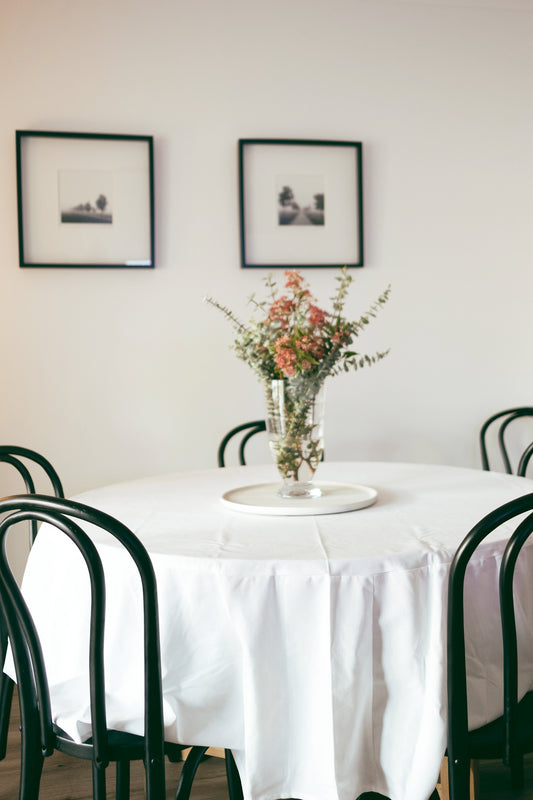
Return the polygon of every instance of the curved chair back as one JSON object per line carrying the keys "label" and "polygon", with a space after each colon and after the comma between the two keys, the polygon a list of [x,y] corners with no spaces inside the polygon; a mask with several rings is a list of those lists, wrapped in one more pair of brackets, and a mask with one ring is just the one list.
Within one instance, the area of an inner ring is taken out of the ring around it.
{"label": "curved chair back", "polygon": [[[533,492],[509,502],[491,512],[472,528],[456,551],[450,568],[448,590],[448,629],[447,660],[448,718],[448,759],[450,774],[450,795],[451,799],[468,797],[469,764],[471,758],[494,758],[512,752],[514,762],[516,755],[514,721],[516,717],[517,650],[511,585],[518,549],[533,530],[533,514],[529,514],[520,524],[507,544],[500,573],[500,600],[504,646],[504,671],[503,706],[505,710],[504,728],[501,743],[493,735],[488,737],[490,750],[484,755],[472,751],[472,737],[468,727],[468,709],[464,617],[464,588],[466,568],[476,549],[489,534],[505,523],[522,514],[533,511]],[[533,749],[533,724],[531,724],[531,745]]]}
{"label": "curved chair back", "polygon": [[[20,475],[26,488],[26,492],[32,494],[36,493],[36,485],[40,484],[43,477],[46,481],[46,488],[50,485],[56,497],[64,498],[64,493],[62,483],[55,469],[47,459],[35,451],[27,448],[14,445],[0,445],[0,462],[11,465]],[[0,760],[4,760],[6,753],[13,692],[13,683],[7,675],[0,673]],[[7,645],[7,631],[2,613],[0,611],[0,669],[3,668]],[[30,545],[35,541],[38,525],[37,520],[33,519],[30,522]]]}
{"label": "curved chair back", "polygon": [[520,476],[525,477],[527,472],[528,465],[530,460],[533,455],[533,441],[525,450],[522,454],[518,467],[517,474]]}
{"label": "curved chair back", "polygon": [[231,439],[240,433],[244,434],[240,442],[238,452],[240,465],[245,465],[245,449],[250,438],[258,433],[266,431],[266,422],[263,420],[258,420],[241,424],[231,429],[222,440],[218,448],[217,459],[219,467],[225,467],[226,449]]}
{"label": "curved chair back", "polygon": [[[51,485],[54,495],[60,498],[64,498],[64,490],[60,479],[56,471],[50,462],[44,457],[35,451],[27,448],[18,446],[0,445],[0,462],[7,463],[14,467],[18,471],[24,482],[27,493],[36,494],[36,474],[30,471],[30,467],[37,465],[47,477]],[[31,542],[33,545],[37,531],[37,521],[31,520]]]}
{"label": "curved chair back", "polygon": [[[480,430],[480,445],[482,465],[484,470],[490,470],[488,454],[488,440],[491,426],[499,420],[498,433],[497,432],[498,443],[505,470],[509,475],[513,472],[506,442],[505,435],[508,427],[514,420],[524,417],[533,417],[533,407],[526,407],[513,408],[498,412],[487,419]],[[517,474],[522,474],[518,472],[520,465],[517,470]]]}
{"label": "curved chair back", "polygon": [[524,747],[523,733],[520,729],[518,714],[519,705],[518,694],[518,650],[513,589],[516,563],[522,548],[533,531],[533,515],[529,514],[520,524],[508,542],[503,556],[500,574],[500,598],[504,660],[504,722],[505,736],[504,763],[512,769],[523,770],[522,755],[533,747],[533,721],[529,725],[529,739],[527,751]]}
{"label": "curved chair back", "polygon": [[[111,535],[125,548],[137,568],[142,584],[144,624],[144,674],[145,727],[142,757],[145,762],[147,799],[161,800],[165,799],[164,744],[158,614],[155,574],[148,553],[137,538],[126,526],[103,512],[72,501],[40,495],[12,496],[0,501],[0,545],[0,601],[6,618],[18,682],[23,738],[21,791],[37,782],[37,793],[20,794],[25,797],[37,797],[41,770],[34,767],[57,748],[93,760],[93,778],[98,785],[94,790],[94,797],[105,797],[105,770],[110,760],[117,760],[111,750],[106,722],[104,661],[105,583],[101,561],[95,546],[75,520],[94,525]],[[91,744],[78,745],[52,724],[47,676],[38,633],[27,605],[10,569],[5,546],[7,532],[17,523],[26,520],[48,523],[70,539],[77,547],[87,566],[91,589],[91,614],[89,650],[90,698],[92,729]],[[90,755],[76,752],[76,748],[90,748]],[[138,737],[131,737],[132,744],[139,750]]]}

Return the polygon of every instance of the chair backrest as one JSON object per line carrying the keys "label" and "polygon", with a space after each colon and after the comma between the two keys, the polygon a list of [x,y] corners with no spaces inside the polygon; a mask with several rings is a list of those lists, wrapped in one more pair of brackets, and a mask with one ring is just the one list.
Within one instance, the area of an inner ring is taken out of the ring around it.
{"label": "chair backrest", "polygon": [[39,636],[27,605],[10,569],[5,544],[8,531],[20,521],[33,520],[50,524],[74,542],[85,561],[90,578],[91,594],[91,611],[89,656],[90,698],[92,730],[93,762],[104,769],[110,759],[106,718],[104,660],[105,582],[101,560],[91,539],[74,520],[97,526],[120,542],[136,565],[142,583],[144,626],[145,767],[148,797],[164,797],[164,737],[161,684],[160,650],[156,581],[150,557],[142,544],[126,526],[105,513],[73,501],[40,495],[9,496],[0,501],[0,600],[7,623],[19,689],[23,735],[40,738],[39,748],[45,756],[52,753],[62,735],[52,725],[49,690]]}
{"label": "chair backrest", "polygon": [[533,417],[533,407],[526,406],[508,409],[494,414],[487,419],[481,428],[479,437],[481,454],[482,466],[484,470],[490,470],[488,451],[488,440],[491,426],[499,420],[499,424],[495,426],[498,430],[497,433],[498,443],[505,470],[509,474],[513,473],[505,437],[508,426],[516,419],[526,417]]}
{"label": "chair backrest", "polygon": [[[450,568],[448,590],[448,637],[447,652],[448,724],[448,757],[452,759],[465,757],[468,731],[468,713],[465,644],[464,611],[464,585],[466,568],[478,545],[492,532],[505,523],[520,515],[533,510],[533,492],[504,504],[487,515],[471,529],[457,550]],[[514,627],[514,611],[512,599],[509,595],[509,583],[512,579],[518,548],[533,530],[533,514],[529,514],[520,524],[508,542],[503,559],[500,574],[500,600],[504,649],[504,706],[506,718],[506,728],[510,730],[507,720],[514,719],[516,704],[516,690],[513,697],[512,689],[517,679],[516,633]]]}
{"label": "chair backrest", "polygon": [[240,433],[243,433],[238,452],[240,465],[245,465],[245,449],[247,444],[251,437],[258,433],[266,431],[266,422],[263,420],[259,420],[241,424],[231,429],[222,440],[219,446],[217,456],[218,466],[222,467],[226,466],[225,460],[226,456],[226,449],[231,439]]}
{"label": "chair backrest", "polygon": [[[505,745],[503,760],[507,766],[512,766],[517,755],[519,755],[517,710],[518,704],[518,649],[516,629],[514,594],[514,579],[516,563],[522,548],[533,531],[533,513],[523,520],[509,540],[504,553],[500,573],[500,601],[502,621],[502,632],[504,655],[504,711]],[[532,722],[530,737],[533,738],[533,724]]]}
{"label": "chair backrest", "polygon": [[[51,463],[42,455],[31,449],[15,445],[0,445],[0,463],[8,464],[18,472],[23,481],[28,494],[36,494],[36,486],[40,486],[44,478],[47,493],[50,487],[56,497],[64,498],[64,491],[60,478]],[[0,669],[3,665],[7,644],[7,633],[2,614],[0,612]],[[30,524],[30,545],[34,542],[37,534],[38,524],[36,519],[31,519]],[[3,696],[0,700],[0,728],[1,724],[2,714],[7,713],[4,709],[5,700]],[[7,734],[8,721],[4,732]],[[0,495],[6,495],[5,490]],[[3,744],[0,749],[3,753]],[[2,676],[1,680],[5,680]]]}
{"label": "chair backrest", "polygon": [[533,455],[533,442],[523,451],[518,467],[517,474],[520,476],[525,477],[527,472],[528,465],[530,460]]}
{"label": "chair backrest", "polygon": [[[60,479],[56,471],[50,462],[44,457],[35,451],[24,447],[9,445],[0,446],[0,462],[6,463],[12,466],[18,471],[24,482],[27,493],[36,494],[36,473],[29,470],[37,465],[41,472],[41,477],[43,472],[47,477],[51,485],[54,495],[60,498],[64,498],[64,490]],[[31,543],[33,544],[37,531],[37,521],[31,520]]]}

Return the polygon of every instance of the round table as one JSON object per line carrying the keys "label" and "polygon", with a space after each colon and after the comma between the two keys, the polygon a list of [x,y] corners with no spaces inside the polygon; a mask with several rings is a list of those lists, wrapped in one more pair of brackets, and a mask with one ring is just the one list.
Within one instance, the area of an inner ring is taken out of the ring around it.
{"label": "round table", "polygon": [[[232,749],[240,772],[245,800],[270,800],[293,797],[302,800],[352,800],[365,791],[378,791],[394,800],[426,800],[434,789],[445,748],[446,724],[445,658],[447,574],[453,553],[470,528],[484,515],[507,500],[533,491],[533,480],[479,470],[403,463],[322,463],[316,480],[373,487],[379,495],[373,506],[345,513],[298,516],[241,513],[225,506],[220,497],[234,488],[277,480],[273,466],[226,468],[151,477],[85,492],[74,499],[104,510],[127,524],[148,548],[158,579],[166,737],[184,743]],[[22,587],[41,631],[57,722],[75,738],[88,737],[85,633],[88,622],[85,570],[72,544],[43,526],[31,551]],[[142,733],[142,651],[139,645],[141,607],[138,580],[120,548],[95,534],[107,577],[106,659],[109,725]],[[474,562],[465,587],[473,669],[471,722],[474,726],[501,713],[500,692],[486,690],[487,673],[495,686],[500,667],[497,622],[497,569],[506,530],[489,537]]]}

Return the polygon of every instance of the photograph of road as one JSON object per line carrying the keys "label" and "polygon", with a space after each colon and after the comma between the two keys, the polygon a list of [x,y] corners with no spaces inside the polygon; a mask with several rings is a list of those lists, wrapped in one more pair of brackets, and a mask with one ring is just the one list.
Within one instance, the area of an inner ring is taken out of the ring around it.
{"label": "photograph of road", "polygon": [[276,183],[278,214],[278,225],[325,225],[325,206],[324,181],[322,176],[308,175],[278,176]]}

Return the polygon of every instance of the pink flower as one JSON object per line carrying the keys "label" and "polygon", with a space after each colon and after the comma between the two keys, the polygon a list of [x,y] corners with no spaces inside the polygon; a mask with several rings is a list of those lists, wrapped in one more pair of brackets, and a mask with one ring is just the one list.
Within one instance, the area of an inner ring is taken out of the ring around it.
{"label": "pink flower", "polygon": [[289,324],[289,318],[294,310],[294,302],[284,295],[283,295],[273,303],[269,310],[269,315],[266,322],[280,322],[282,329],[287,329]]}
{"label": "pink flower", "polygon": [[326,317],[325,312],[316,306],[310,304],[309,308],[308,321],[313,326],[319,327],[323,327],[326,321]]}
{"label": "pink flower", "polygon": [[296,358],[295,354],[288,351],[282,351],[277,354],[275,358],[275,362],[277,366],[285,375],[290,376],[294,375],[296,372],[295,366]]}
{"label": "pink flower", "polygon": [[275,342],[275,362],[277,366],[282,372],[288,376],[294,375],[296,371],[295,366],[297,362],[297,356],[293,348],[289,335],[283,335]]}
{"label": "pink flower", "polygon": [[298,348],[302,353],[311,355],[314,359],[319,360],[324,356],[324,347],[322,342],[318,339],[311,338],[309,335],[305,335],[298,341]]}
{"label": "pink flower", "polygon": [[285,271],[286,282],[285,283],[286,288],[300,290],[304,281],[303,276],[297,271],[291,271],[287,270],[289,271]]}

